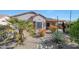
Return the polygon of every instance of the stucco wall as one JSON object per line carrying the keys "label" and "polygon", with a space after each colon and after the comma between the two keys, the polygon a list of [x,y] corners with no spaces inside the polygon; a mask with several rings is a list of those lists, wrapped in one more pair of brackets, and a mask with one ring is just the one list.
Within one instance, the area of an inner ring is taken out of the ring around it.
{"label": "stucco wall", "polygon": [[[41,16],[37,15],[39,16],[34,17],[33,20],[35,23],[38,22],[42,22],[42,28],[40,29],[46,29],[46,19]],[[36,28],[36,23],[35,26],[36,33],[40,32],[38,31],[40,30]]]}
{"label": "stucco wall", "polygon": [[37,16],[33,18],[33,21],[38,22],[42,22],[43,24],[43,28],[47,28],[46,27],[45,23],[46,25],[46,19],[40,16]]}

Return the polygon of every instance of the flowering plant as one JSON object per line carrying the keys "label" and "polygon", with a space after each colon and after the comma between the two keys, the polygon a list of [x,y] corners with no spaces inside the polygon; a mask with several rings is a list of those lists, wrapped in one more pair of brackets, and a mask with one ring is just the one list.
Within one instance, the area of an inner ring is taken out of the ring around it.
{"label": "flowering plant", "polygon": [[45,35],[46,31],[45,29],[40,29],[39,31],[39,35],[42,37]]}

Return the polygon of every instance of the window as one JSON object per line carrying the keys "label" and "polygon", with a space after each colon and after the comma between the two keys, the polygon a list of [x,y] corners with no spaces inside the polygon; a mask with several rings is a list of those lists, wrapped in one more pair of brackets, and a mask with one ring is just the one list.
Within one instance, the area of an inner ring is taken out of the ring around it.
{"label": "window", "polygon": [[42,28],[42,22],[35,22],[37,23],[36,26],[37,24],[36,28],[38,29]]}

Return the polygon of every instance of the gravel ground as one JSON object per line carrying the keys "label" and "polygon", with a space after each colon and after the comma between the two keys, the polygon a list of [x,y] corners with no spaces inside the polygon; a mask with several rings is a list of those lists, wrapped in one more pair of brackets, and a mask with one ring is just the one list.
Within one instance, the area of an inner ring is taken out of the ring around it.
{"label": "gravel ground", "polygon": [[[26,38],[24,42],[24,45],[19,45],[16,47],[14,48],[17,49],[58,49],[57,45],[58,47],[58,45],[54,43],[51,39],[52,39],[52,34],[50,33],[48,33],[44,36],[46,37],[41,38],[37,37],[39,38],[34,38],[30,36],[29,37],[29,33],[24,31],[25,38]],[[67,42],[67,44],[65,46],[64,44],[62,49],[78,49],[79,47],[77,46],[79,45],[73,42],[70,42],[69,36],[64,34],[65,38],[65,39]],[[59,45],[61,46],[63,45]],[[26,33],[27,33],[27,34],[26,35]]]}

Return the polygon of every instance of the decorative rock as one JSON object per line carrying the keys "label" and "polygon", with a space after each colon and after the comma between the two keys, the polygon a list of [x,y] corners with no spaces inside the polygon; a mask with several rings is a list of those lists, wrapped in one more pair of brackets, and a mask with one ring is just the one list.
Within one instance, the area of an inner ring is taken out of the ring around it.
{"label": "decorative rock", "polygon": [[[16,46],[17,42],[16,42],[16,36],[15,36],[15,33],[19,32],[19,30],[15,28],[15,29],[12,28],[12,29],[10,28],[10,31],[5,30],[8,28],[4,28],[0,30],[4,30],[3,33],[1,33],[1,35],[0,35],[0,43],[2,43],[2,44],[0,44],[0,47],[1,49],[10,49],[10,48],[13,48],[14,46]],[[2,28],[2,27],[1,27]],[[8,29],[9,30],[9,29]],[[2,43],[3,42],[3,43]]]}

